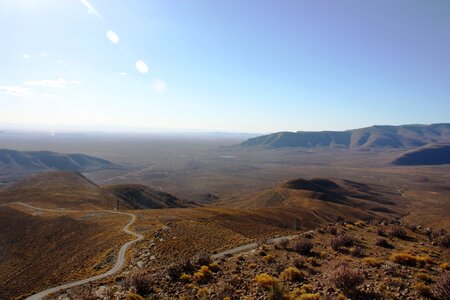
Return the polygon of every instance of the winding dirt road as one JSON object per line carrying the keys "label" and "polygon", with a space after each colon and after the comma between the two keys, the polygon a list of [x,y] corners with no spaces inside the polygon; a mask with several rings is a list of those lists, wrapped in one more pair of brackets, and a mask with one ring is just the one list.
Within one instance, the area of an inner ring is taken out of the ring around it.
{"label": "winding dirt road", "polygon": [[[130,230],[129,228],[136,220],[136,215],[129,213],[106,210],[96,210],[95,212],[105,212],[130,216],[131,220],[123,227],[123,231],[128,234],[133,235],[135,239],[127,242],[121,246],[118,254],[118,258],[113,268],[102,274],[80,280],[71,282],[44,290],[25,299],[27,300],[40,300],[45,298],[49,294],[58,292],[70,288],[105,278],[118,272],[125,266],[126,260],[125,255],[130,246],[144,238],[143,236]],[[260,244],[255,242],[243,245],[218,253],[211,255],[214,260],[228,255],[248,251],[257,248]],[[41,211],[65,213],[74,213],[79,211],[55,209],[48,209],[35,207],[21,202],[14,202],[14,204],[18,204],[31,209]],[[291,235],[289,236],[278,237],[266,240],[265,243],[277,243],[284,239],[292,239],[297,237],[300,235]]]}
{"label": "winding dirt road", "polygon": [[[67,283],[45,290],[26,298],[28,300],[37,300],[44,299],[49,293],[53,293],[61,291],[66,289],[102,279],[112,275],[118,272],[125,266],[126,262],[126,252],[130,247],[130,246],[144,238],[144,236],[130,230],[129,227],[135,223],[136,219],[136,215],[129,213],[107,210],[97,210],[94,212],[107,212],[115,214],[127,215],[132,219],[124,226],[122,230],[126,233],[131,235],[135,237],[133,240],[129,241],[122,245],[119,251],[117,260],[113,268],[106,272],[95,276]],[[68,210],[52,209],[39,208],[24,203],[18,202],[14,202],[14,204],[18,204],[31,209],[36,210],[49,212],[70,213],[74,213],[79,211]]]}

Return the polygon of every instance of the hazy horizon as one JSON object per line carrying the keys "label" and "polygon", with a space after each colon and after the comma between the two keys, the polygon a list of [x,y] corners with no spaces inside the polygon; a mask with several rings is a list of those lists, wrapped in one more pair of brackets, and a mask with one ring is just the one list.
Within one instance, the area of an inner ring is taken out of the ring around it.
{"label": "hazy horizon", "polygon": [[446,1],[364,1],[283,1],[275,5],[270,1],[170,1],[124,1],[84,0],[67,2],[52,0],[30,1],[0,1],[0,33],[3,38],[3,46],[0,50],[0,129],[60,131],[154,132],[212,132],[267,133],[281,131],[303,131],[342,130],[381,125],[449,123],[450,99],[450,2]]}

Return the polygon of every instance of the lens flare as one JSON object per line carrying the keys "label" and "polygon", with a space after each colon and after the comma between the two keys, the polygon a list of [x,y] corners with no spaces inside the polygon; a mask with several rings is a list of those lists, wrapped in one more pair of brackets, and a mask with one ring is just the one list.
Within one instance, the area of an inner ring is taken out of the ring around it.
{"label": "lens flare", "polygon": [[120,39],[118,35],[113,31],[112,30],[108,30],[106,33],[107,38],[114,44],[115,44],[119,43]]}
{"label": "lens flare", "polygon": [[141,60],[137,60],[135,64],[136,68],[140,73],[145,74],[149,71],[147,64],[143,61]]}

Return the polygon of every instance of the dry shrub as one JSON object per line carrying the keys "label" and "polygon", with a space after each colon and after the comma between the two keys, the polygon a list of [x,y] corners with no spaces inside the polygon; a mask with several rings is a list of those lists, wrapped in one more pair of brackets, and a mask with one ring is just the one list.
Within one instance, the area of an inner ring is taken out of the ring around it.
{"label": "dry shrub", "polygon": [[386,239],[382,238],[378,238],[375,243],[375,245],[380,246],[378,247],[388,248],[392,248],[392,246]]}
{"label": "dry shrub", "polygon": [[262,258],[266,261],[266,262],[270,264],[271,263],[275,263],[275,261],[274,257],[270,254],[267,255]]}
{"label": "dry shrub", "polygon": [[415,283],[412,287],[419,295],[426,298],[430,298],[432,294],[431,292],[431,288],[429,286],[422,282],[418,282],[420,283]]}
{"label": "dry shrub", "polygon": [[432,293],[436,298],[441,299],[450,299],[450,273],[448,272],[446,272],[442,274],[436,279],[435,285],[434,283],[432,290]]}
{"label": "dry shrub", "polygon": [[335,226],[328,226],[325,231],[332,235],[337,235],[337,227]]}
{"label": "dry shrub", "polygon": [[125,299],[126,300],[143,300],[145,299],[141,296],[133,293],[128,293]]}
{"label": "dry shrub", "polygon": [[289,267],[285,269],[285,270],[281,272],[280,277],[282,280],[294,282],[298,282],[303,280],[304,279],[304,275],[301,271],[294,267]]}
{"label": "dry shrub", "polygon": [[404,265],[421,267],[428,263],[429,264],[433,263],[431,257],[427,256],[416,256],[411,254],[407,252],[403,252],[401,253],[395,253],[391,255],[391,260],[396,263]]}
{"label": "dry shrub", "polygon": [[311,251],[314,245],[309,239],[301,238],[297,240],[294,245],[294,251],[298,253],[303,255],[307,255],[311,254]]}
{"label": "dry shrub", "polygon": [[395,253],[391,255],[391,260],[394,262],[402,265],[415,266],[417,261],[416,256],[406,252],[402,253]]}
{"label": "dry shrub", "polygon": [[313,266],[320,266],[320,264],[318,260],[316,258],[312,257],[308,257],[306,261],[312,265]]}
{"label": "dry shrub", "polygon": [[442,246],[446,248],[450,248],[450,233],[445,233],[438,238],[438,243]]}
{"label": "dry shrub", "polygon": [[367,258],[363,258],[363,261],[367,264],[372,267],[377,267],[381,266],[382,262],[383,261],[378,260],[377,258],[371,257],[365,257]]}
{"label": "dry shrub", "polygon": [[189,274],[184,273],[180,276],[180,280],[184,282],[187,282],[188,283],[192,281],[192,276]]}
{"label": "dry shrub", "polygon": [[209,268],[212,272],[216,272],[220,271],[220,268],[218,263],[217,262],[213,262],[209,264]]}
{"label": "dry shrub", "polygon": [[96,300],[97,298],[97,297],[94,293],[91,285],[89,285],[87,286],[82,288],[73,299],[80,300]]}
{"label": "dry shrub", "polygon": [[289,240],[286,238],[284,238],[280,240],[276,245],[279,249],[283,249],[283,250],[287,249],[287,248],[289,244]]}
{"label": "dry shrub", "polygon": [[181,275],[184,273],[188,274],[192,273],[195,269],[190,260],[189,259],[185,259],[170,265],[167,269],[167,273],[172,280],[176,280],[180,279]]}
{"label": "dry shrub", "polygon": [[253,262],[252,262],[248,264],[248,267],[251,269],[255,269],[257,266],[257,264]]}
{"label": "dry shrub", "polygon": [[299,269],[304,267],[305,261],[305,259],[301,257],[297,258],[296,257],[293,261],[293,265],[297,268]]}
{"label": "dry shrub", "polygon": [[351,247],[349,251],[352,256],[357,257],[363,257],[364,255],[364,249],[362,247],[358,246]]}
{"label": "dry shrub", "polygon": [[445,263],[440,264],[440,268],[443,270],[450,270],[450,264],[449,262],[445,262]]}
{"label": "dry shrub", "polygon": [[341,249],[341,247],[350,247],[354,245],[356,241],[356,239],[352,236],[348,234],[344,233],[340,233],[331,240],[331,247],[336,251]]}
{"label": "dry shrub", "polygon": [[211,257],[211,256],[205,253],[202,253],[198,255],[194,258],[195,265],[198,267],[202,266],[206,266],[210,264],[212,262]]}
{"label": "dry shrub", "polygon": [[366,222],[365,222],[361,220],[360,220],[356,222],[355,221],[355,226],[361,227],[365,227],[367,225]]}
{"label": "dry shrub", "polygon": [[398,225],[390,225],[387,229],[387,233],[391,236],[392,236],[400,238],[404,238],[407,236],[406,231],[404,228]]}
{"label": "dry shrub", "polygon": [[193,274],[193,280],[199,283],[203,283],[208,281],[212,276],[212,274],[208,266],[201,266],[199,270]]}
{"label": "dry shrub", "polygon": [[423,281],[427,282],[431,282],[433,278],[433,277],[426,273],[422,271],[421,271],[417,273],[416,272],[416,277]]}
{"label": "dry shrub", "polygon": [[209,299],[210,291],[208,288],[204,287],[202,288],[201,288],[197,291],[197,295],[199,299]]}
{"label": "dry shrub", "polygon": [[141,295],[147,295],[153,292],[153,285],[152,287],[153,280],[152,276],[150,274],[142,272],[138,272],[130,275],[126,277],[124,283],[125,287],[129,289],[131,288],[135,290],[135,292]]}
{"label": "dry shrub", "polygon": [[386,231],[384,226],[378,226],[376,229],[377,234],[380,236],[386,236]]}
{"label": "dry shrub", "polygon": [[359,270],[352,267],[346,262],[342,261],[337,264],[334,269],[330,274],[330,281],[335,287],[340,289],[346,293],[352,293],[356,291],[358,286],[364,282],[365,278],[364,274]]}
{"label": "dry shrub", "polygon": [[300,297],[294,299],[299,300],[319,300],[320,298],[320,294],[318,293],[315,294],[308,293],[301,295],[300,296]]}
{"label": "dry shrub", "polygon": [[286,295],[286,289],[283,285],[275,284],[269,287],[268,295],[268,299],[271,300],[287,300],[288,298]]}
{"label": "dry shrub", "polygon": [[264,288],[269,288],[274,285],[276,285],[278,284],[278,280],[275,278],[271,276],[266,273],[261,273],[255,277],[255,281],[256,283]]}

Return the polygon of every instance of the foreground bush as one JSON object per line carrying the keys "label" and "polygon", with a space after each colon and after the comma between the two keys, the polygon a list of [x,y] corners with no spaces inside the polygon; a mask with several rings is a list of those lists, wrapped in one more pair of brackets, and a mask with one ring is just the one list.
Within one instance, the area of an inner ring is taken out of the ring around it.
{"label": "foreground bush", "polygon": [[304,278],[304,274],[299,270],[295,267],[287,267],[280,275],[280,277],[282,280],[294,282],[302,281]]}
{"label": "foreground bush", "polygon": [[372,257],[365,257],[367,258],[363,258],[363,261],[367,264],[372,267],[378,267],[382,265],[380,264],[384,263],[376,258]]}
{"label": "foreground bush", "polygon": [[432,263],[431,257],[427,256],[416,256],[411,254],[407,252],[402,252],[404,253],[395,253],[391,255],[391,260],[396,263],[404,265],[412,266],[416,266],[420,267],[423,266],[427,263]]}
{"label": "foreground bush", "polygon": [[446,233],[442,235],[438,238],[438,240],[439,244],[444,247],[446,248],[450,248],[450,233]]}
{"label": "foreground bush", "polygon": [[431,292],[431,288],[428,285],[421,282],[417,283],[415,283],[412,287],[419,295],[426,298],[430,298],[432,296]]}
{"label": "foreground bush", "polygon": [[145,299],[141,296],[136,294],[131,293],[127,295],[125,299],[126,300],[143,300]]}
{"label": "foreground bush", "polygon": [[341,233],[334,237],[331,241],[331,247],[336,251],[341,249],[341,247],[350,247],[354,245],[356,241],[356,240],[353,236],[343,233]]}
{"label": "foreground bush", "polygon": [[355,245],[357,246],[351,247],[349,251],[352,256],[357,257],[363,257],[364,255],[364,249],[362,247]]}
{"label": "foreground bush", "polygon": [[167,269],[167,273],[171,279],[176,281],[176,280],[180,279],[181,275],[184,274],[188,274],[192,273],[195,269],[190,260],[189,259],[185,259],[170,265]]}
{"label": "foreground bush", "polygon": [[387,230],[387,233],[391,236],[397,237],[400,238],[404,238],[407,236],[406,231],[403,227],[396,225],[390,225]]}
{"label": "foreground bush", "polygon": [[294,251],[300,254],[305,255],[309,255],[314,245],[313,244],[309,239],[302,238],[298,240],[297,240],[294,245]]}
{"label": "foreground bush", "polygon": [[392,248],[392,246],[386,239],[382,238],[378,238],[375,243],[375,245],[380,246],[378,247],[388,248]]}
{"label": "foreground bush", "polygon": [[203,283],[208,281],[212,276],[212,274],[208,266],[201,266],[199,270],[193,274],[193,280],[199,283]]}
{"label": "foreground bush", "polygon": [[439,299],[450,299],[450,274],[449,272],[445,272],[436,279],[436,283],[434,285],[432,289],[432,292],[435,297]]}
{"label": "foreground bush", "polygon": [[341,289],[345,293],[349,294],[354,293],[357,289],[357,287],[363,283],[365,279],[364,274],[359,270],[352,267],[346,262],[341,262],[336,265],[334,270],[330,274],[330,282],[337,288]]}
{"label": "foreground bush", "polygon": [[125,286],[129,289],[131,288],[135,290],[135,292],[141,295],[146,295],[150,294],[153,290],[152,283],[153,283],[153,279],[151,275],[143,272],[138,272],[133,274],[132,274],[125,279]]}
{"label": "foreground bush", "polygon": [[271,300],[286,300],[290,299],[286,296],[286,290],[284,286],[282,285],[276,284],[269,286],[268,299]]}
{"label": "foreground bush", "polygon": [[261,273],[263,274],[260,274],[255,277],[255,282],[259,285],[265,288],[269,288],[274,285],[276,285],[278,284],[278,280],[275,278],[271,276],[266,273]]}
{"label": "foreground bush", "polygon": [[198,255],[194,258],[195,265],[199,267],[204,266],[205,266],[209,265],[212,261],[211,256],[207,254],[203,253],[202,253]]}

